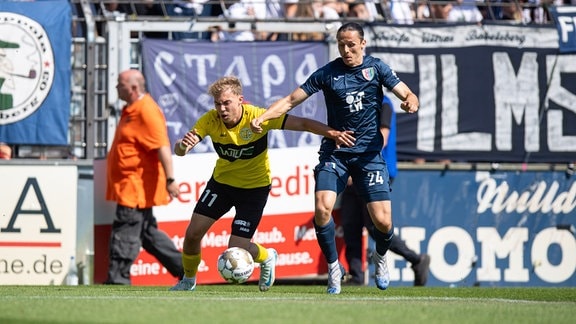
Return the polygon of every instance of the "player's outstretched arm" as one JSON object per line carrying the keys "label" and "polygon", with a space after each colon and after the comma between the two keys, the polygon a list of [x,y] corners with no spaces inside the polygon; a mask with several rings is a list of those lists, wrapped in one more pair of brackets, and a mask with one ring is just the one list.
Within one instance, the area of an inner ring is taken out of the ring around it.
{"label": "player's outstretched arm", "polygon": [[180,140],[177,141],[174,146],[174,150],[175,154],[179,156],[183,156],[187,154],[189,151],[193,149],[195,145],[199,143],[201,139],[197,134],[196,128],[186,133],[184,137]]}
{"label": "player's outstretched arm", "polygon": [[392,91],[398,98],[402,100],[400,107],[405,111],[409,113],[416,113],[419,108],[419,100],[418,98],[405,83],[401,82],[395,86]]}
{"label": "player's outstretched arm", "polygon": [[353,131],[348,130],[346,131],[338,131],[320,122],[311,119],[288,115],[283,128],[287,130],[304,131],[311,132],[334,140],[338,149],[343,145],[349,147],[353,146],[355,142],[355,138],[353,135]]}
{"label": "player's outstretched arm", "polygon": [[268,120],[277,118],[283,115],[302,102],[308,98],[308,95],[300,88],[298,88],[291,93],[291,94],[276,101],[260,116],[256,118],[251,121],[251,128],[253,132],[257,133],[261,133],[262,129],[261,124]]}

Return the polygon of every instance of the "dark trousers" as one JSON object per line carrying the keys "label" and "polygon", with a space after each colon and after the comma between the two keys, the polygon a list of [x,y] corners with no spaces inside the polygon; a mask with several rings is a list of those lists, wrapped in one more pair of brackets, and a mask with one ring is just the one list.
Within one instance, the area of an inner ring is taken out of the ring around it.
{"label": "dark trousers", "polygon": [[173,242],[166,233],[158,229],[156,218],[152,215],[152,208],[139,209],[117,205],[116,214],[112,227],[109,254],[109,263],[107,284],[131,284],[130,275],[130,268],[140,252],[141,247],[156,258],[174,277],[182,278],[183,272],[181,252],[176,247]]}
{"label": "dark trousers", "polygon": [[[343,230],[343,236],[345,243],[345,256],[349,266],[349,273],[353,282],[364,283],[364,274],[362,270],[362,238],[363,228],[366,227],[371,238],[373,238],[374,227],[363,199],[357,195],[356,191],[353,186],[347,186],[340,197],[340,217]],[[389,250],[401,256],[406,260],[414,264],[419,263],[419,255],[405,245],[404,241],[394,234]]]}

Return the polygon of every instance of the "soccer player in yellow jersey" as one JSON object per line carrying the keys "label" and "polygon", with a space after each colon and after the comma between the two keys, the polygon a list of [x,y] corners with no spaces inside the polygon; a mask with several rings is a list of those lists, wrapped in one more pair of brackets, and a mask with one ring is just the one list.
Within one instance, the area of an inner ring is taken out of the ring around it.
{"label": "soccer player in yellow jersey", "polygon": [[271,188],[271,178],[267,146],[267,131],[274,129],[281,129],[313,132],[335,142],[337,146],[353,146],[355,139],[350,131],[337,131],[318,121],[285,114],[277,118],[266,121],[262,125],[263,132],[255,133],[251,131],[250,122],[264,113],[265,109],[244,103],[241,83],[237,77],[227,76],[219,79],[210,86],[208,92],[213,97],[215,108],[201,116],[194,127],[180,140],[175,143],[174,150],[176,155],[183,156],[205,137],[210,136],[218,157],[212,176],[195,207],[185,235],[182,258],[185,276],[170,290],[194,290],[196,285],[196,277],[201,258],[201,240],[213,224],[234,206],[236,210],[228,246],[246,249],[260,266],[259,290],[265,292],[274,284],[277,253],[273,248],[267,249],[260,244],[251,242],[252,238],[261,219]]}

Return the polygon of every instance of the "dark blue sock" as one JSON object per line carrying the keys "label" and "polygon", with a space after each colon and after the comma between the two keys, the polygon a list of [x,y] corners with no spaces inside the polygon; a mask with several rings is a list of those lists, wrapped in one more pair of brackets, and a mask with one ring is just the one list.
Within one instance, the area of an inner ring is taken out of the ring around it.
{"label": "dark blue sock", "polygon": [[324,226],[319,226],[313,221],[318,243],[322,252],[325,257],[328,264],[335,262],[338,258],[335,240],[335,224],[332,217],[329,222]]}
{"label": "dark blue sock", "polygon": [[392,227],[388,233],[384,233],[379,230],[375,227],[373,233],[374,234],[374,238],[376,245],[376,250],[379,255],[383,255],[386,253],[390,246],[392,241],[392,237],[394,236],[394,228]]}

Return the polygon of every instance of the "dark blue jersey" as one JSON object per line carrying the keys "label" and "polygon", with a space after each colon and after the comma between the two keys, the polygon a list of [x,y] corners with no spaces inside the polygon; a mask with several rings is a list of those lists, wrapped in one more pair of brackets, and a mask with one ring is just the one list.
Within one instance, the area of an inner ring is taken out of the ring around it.
{"label": "dark blue jersey", "polygon": [[[379,130],[380,124],[380,114],[383,97],[383,86],[390,90],[396,86],[400,81],[393,70],[386,64],[379,59],[368,55],[364,57],[363,62],[360,66],[350,67],[344,64],[341,58],[336,59],[315,71],[300,87],[309,95],[322,91],[324,96],[327,109],[327,124],[336,130],[352,130],[356,139],[356,144],[352,148],[342,147],[337,151],[354,153],[371,152],[381,152],[383,145],[383,139]],[[335,141],[325,139],[322,144],[320,150],[325,153],[329,153],[335,150]]]}

